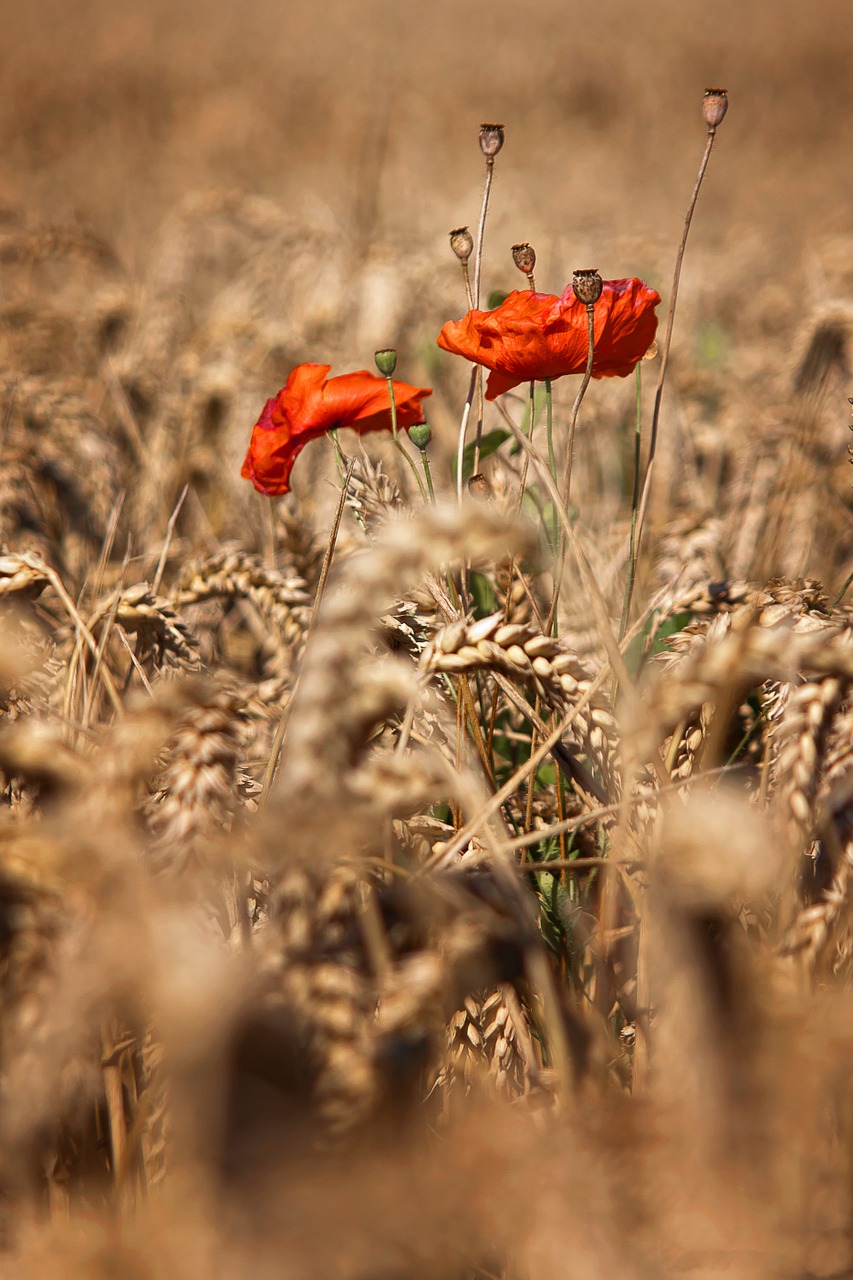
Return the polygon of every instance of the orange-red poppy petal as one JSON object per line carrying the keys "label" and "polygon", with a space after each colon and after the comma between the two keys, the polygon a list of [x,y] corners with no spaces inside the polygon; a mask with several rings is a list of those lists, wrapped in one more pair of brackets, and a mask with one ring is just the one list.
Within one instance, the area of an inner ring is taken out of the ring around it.
{"label": "orange-red poppy petal", "polygon": [[[470,311],[461,320],[444,324],[438,339],[438,346],[491,369],[486,395],[490,400],[522,383],[584,372],[588,353],[587,308],[576,299],[571,285],[561,297],[527,291],[513,291],[499,307],[492,312]],[[659,293],[636,278],[604,282],[601,298],[595,307],[593,377],[627,376],[650,347],[658,327],[654,308],[661,302]]]}
{"label": "orange-red poppy petal", "polygon": [[[253,432],[241,473],[262,493],[275,497],[288,492],[290,475],[295,459],[306,443],[332,429],[351,427],[361,433],[378,430],[391,430],[390,399],[386,380],[364,370],[328,379],[331,366],[311,363],[295,367],[278,396],[267,401]],[[393,384],[398,425],[402,429],[423,421],[421,401],[432,392],[396,380]]]}

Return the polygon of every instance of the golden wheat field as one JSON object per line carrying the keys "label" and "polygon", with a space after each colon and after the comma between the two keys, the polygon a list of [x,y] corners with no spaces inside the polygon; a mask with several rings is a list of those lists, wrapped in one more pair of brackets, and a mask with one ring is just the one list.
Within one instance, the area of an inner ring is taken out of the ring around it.
{"label": "golden wheat field", "polygon": [[0,3],[0,747],[0,1276],[16,1280],[597,1280],[836,1279],[853,1275],[853,507],[849,397],[853,395],[853,31],[847,0],[484,3],[268,0]]}

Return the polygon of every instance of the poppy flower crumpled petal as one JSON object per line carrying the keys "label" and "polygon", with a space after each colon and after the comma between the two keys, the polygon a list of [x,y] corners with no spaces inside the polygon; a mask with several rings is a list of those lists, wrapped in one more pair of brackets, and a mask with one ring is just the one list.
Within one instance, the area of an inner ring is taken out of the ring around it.
{"label": "poppy flower crumpled petal", "polygon": [[[336,428],[352,428],[361,433],[391,429],[391,408],[387,380],[363,370],[330,378],[331,365],[307,363],[298,366],[290,373],[285,386],[276,397],[268,400],[254,429],[240,475],[252,482],[257,490],[272,497],[288,493],[290,474],[297,456],[308,442]],[[398,428],[403,429],[422,422],[424,417],[421,401],[432,391],[393,381]]]}
{"label": "poppy flower crumpled petal", "polygon": [[[529,291],[514,291],[493,311],[470,310],[461,320],[445,323],[437,340],[440,347],[491,370],[486,389],[486,399],[493,400],[521,383],[585,372],[588,354],[588,327],[586,306],[576,298],[571,284],[560,297]],[[627,376],[644,356],[654,340],[658,322],[655,309],[661,300],[658,292],[637,278],[604,281],[600,300],[595,304],[593,377]]]}

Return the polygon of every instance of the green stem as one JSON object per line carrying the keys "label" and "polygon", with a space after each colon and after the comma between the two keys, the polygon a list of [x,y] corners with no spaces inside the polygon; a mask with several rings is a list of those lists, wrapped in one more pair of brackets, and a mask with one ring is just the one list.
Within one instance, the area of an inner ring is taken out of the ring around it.
{"label": "green stem", "polygon": [[840,603],[847,591],[853,581],[853,569],[846,579],[840,591],[833,602],[832,608],[836,608]]}
{"label": "green stem", "polygon": [[394,387],[392,378],[388,376],[387,380],[390,402],[392,433],[394,444],[411,469],[419,488],[423,500],[426,504],[427,496],[424,486],[417,468],[413,460],[407,452],[399,438],[397,426],[397,414]]}
{"label": "green stem", "polygon": [[343,453],[339,443],[337,429],[332,429],[327,434],[333,444],[339,476],[339,479],[342,483],[347,469]]}
{"label": "green stem", "polygon": [[437,502],[427,453],[425,450],[421,452],[422,463],[430,499],[433,505]]}
{"label": "green stem", "polygon": [[424,504],[427,500],[427,494],[419,472],[415,463],[404,447],[401,440],[397,439],[395,441],[397,449],[404,458],[411,470],[418,485]]}
{"label": "green stem", "polygon": [[633,592],[637,561],[636,546],[637,522],[638,518],[641,451],[641,434],[642,412],[641,389],[641,362],[635,366],[636,382],[636,401],[634,455],[634,476],[633,480],[628,570],[619,633],[620,645],[624,637],[628,622],[628,614]]}
{"label": "green stem", "polygon": [[391,416],[392,430],[392,434],[395,446],[398,442],[397,415],[394,388],[392,379],[389,375],[387,382],[390,400]]}
{"label": "green stem", "polygon": [[546,403],[546,421],[549,467],[553,478],[556,484],[557,478],[557,472],[553,441],[553,406],[552,383],[550,378],[544,380]]}

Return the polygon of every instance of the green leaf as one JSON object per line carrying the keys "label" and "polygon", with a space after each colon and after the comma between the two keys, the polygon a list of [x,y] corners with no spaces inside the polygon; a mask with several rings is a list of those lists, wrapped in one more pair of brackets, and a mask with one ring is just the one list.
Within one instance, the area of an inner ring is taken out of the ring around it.
{"label": "green leaf", "polygon": [[[510,436],[510,432],[504,429],[496,429],[481,436],[480,447],[480,461],[494,453]],[[476,441],[472,440],[466,445],[463,456],[463,477],[466,481],[473,473],[473,469],[476,446]],[[454,479],[457,473],[456,459],[454,459]]]}
{"label": "green leaf", "polygon": [[501,305],[509,295],[507,291],[499,290],[494,290],[488,295],[487,308],[490,311],[495,309]]}
{"label": "green leaf", "polygon": [[[660,626],[651,645],[648,656],[653,656],[665,650],[669,637],[682,631],[692,618],[692,614],[685,612],[674,615],[663,622]],[[657,612],[650,617],[641,633],[634,637],[625,652],[624,656],[627,669],[632,676],[637,676],[641,665],[646,640],[656,622]]]}
{"label": "green leaf", "polygon": [[484,575],[477,572],[472,572],[469,577],[469,587],[474,604],[474,610],[475,618],[483,618],[495,613],[497,608],[497,603],[493,586],[490,580]]}

